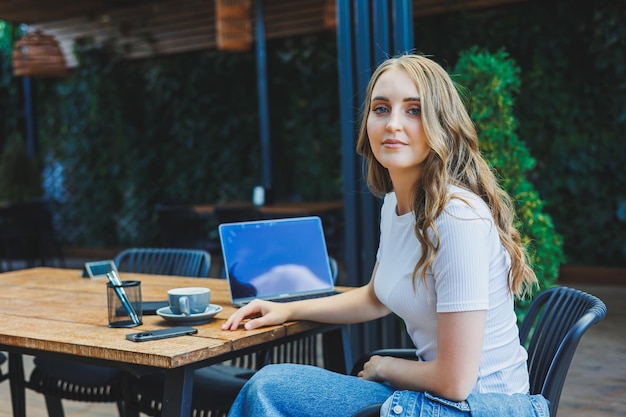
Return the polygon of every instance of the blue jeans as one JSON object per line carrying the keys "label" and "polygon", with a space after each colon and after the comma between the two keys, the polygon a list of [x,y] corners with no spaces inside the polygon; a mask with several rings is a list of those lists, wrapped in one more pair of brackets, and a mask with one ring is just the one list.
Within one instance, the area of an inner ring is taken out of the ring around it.
{"label": "blue jeans", "polygon": [[361,408],[376,402],[383,403],[395,390],[383,384],[365,380],[352,376],[331,372],[322,368],[304,365],[286,364],[278,365],[267,365],[260,370],[244,385],[229,412],[228,417],[270,417],[289,416],[306,417],[335,416],[348,417]]}
{"label": "blue jeans", "polygon": [[429,417],[433,416],[446,417],[538,417],[549,417],[547,402],[542,396],[494,394],[471,395],[465,402],[455,402],[443,399],[427,393],[404,391],[397,391],[393,388],[382,383],[368,381],[352,376],[331,372],[318,367],[291,364],[267,365],[256,373],[244,386],[229,411],[228,417],[275,417],[284,416],[305,417],[333,416],[348,417],[363,407],[375,403],[385,403],[380,415],[386,417]]}
{"label": "blue jeans", "polygon": [[386,400],[381,409],[380,417],[412,417],[423,416],[456,417],[549,417],[548,403],[542,395],[515,394],[511,395],[494,393],[476,394],[470,394],[466,401],[458,402],[445,399],[426,392],[397,391]]}

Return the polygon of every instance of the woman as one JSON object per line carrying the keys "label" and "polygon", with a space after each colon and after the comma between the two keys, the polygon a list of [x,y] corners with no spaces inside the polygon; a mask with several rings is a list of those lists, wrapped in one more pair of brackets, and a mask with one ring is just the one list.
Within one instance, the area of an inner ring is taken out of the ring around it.
{"label": "woman", "polygon": [[348,324],[377,319],[393,312],[403,319],[420,361],[373,356],[356,378],[302,365],[274,365],[263,368],[244,387],[230,411],[231,416],[327,415],[348,416],[368,403],[385,402],[381,415],[462,416],[521,416],[548,415],[547,402],[542,396],[530,396],[525,349],[520,345],[514,310],[514,297],[524,297],[537,281],[528,264],[518,231],[513,226],[514,213],[510,200],[479,153],[476,131],[448,74],[431,59],[420,55],[406,55],[386,60],[374,72],[368,86],[357,150],[368,162],[367,181],[372,192],[383,199],[377,260],[369,283],[363,287],[328,298],[279,304],[256,300],[234,313],[224,324],[223,330],[236,330],[243,322],[246,330],[296,319]]}

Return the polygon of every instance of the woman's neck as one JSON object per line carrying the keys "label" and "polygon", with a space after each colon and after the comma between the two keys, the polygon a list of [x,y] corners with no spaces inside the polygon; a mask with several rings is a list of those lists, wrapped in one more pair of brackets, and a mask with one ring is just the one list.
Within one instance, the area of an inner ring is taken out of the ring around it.
{"label": "woman's neck", "polygon": [[413,203],[412,199],[414,194],[413,187],[403,186],[405,187],[397,187],[394,182],[394,190],[396,197],[397,202],[397,206],[396,210],[398,215],[402,215],[407,213],[412,210]]}
{"label": "woman's neck", "polygon": [[390,177],[396,197],[397,203],[397,214],[402,215],[412,211],[413,201],[412,201],[415,194],[415,188],[419,181],[419,172],[412,171],[409,176],[407,171],[394,171],[396,172],[389,171]]}

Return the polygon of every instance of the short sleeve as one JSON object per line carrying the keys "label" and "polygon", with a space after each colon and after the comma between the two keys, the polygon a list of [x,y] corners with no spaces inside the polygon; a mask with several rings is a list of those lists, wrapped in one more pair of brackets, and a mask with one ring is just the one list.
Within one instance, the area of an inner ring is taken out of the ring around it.
{"label": "short sleeve", "polygon": [[489,306],[489,277],[491,253],[494,246],[494,237],[499,243],[499,237],[488,210],[476,209],[458,200],[453,200],[435,222],[439,235],[440,243],[438,251],[431,265],[431,271],[434,279],[437,298],[437,312],[451,312],[481,310],[486,310]]}

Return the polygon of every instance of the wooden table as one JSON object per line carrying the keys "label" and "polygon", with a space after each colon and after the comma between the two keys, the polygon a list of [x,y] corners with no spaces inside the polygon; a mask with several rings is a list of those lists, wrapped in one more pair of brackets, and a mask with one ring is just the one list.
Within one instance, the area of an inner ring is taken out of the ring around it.
{"label": "wooden table", "polygon": [[226,281],[222,279],[207,279],[121,273],[122,279],[137,279],[141,281],[143,301],[164,300],[168,289],[183,286],[206,286],[212,290],[212,304],[222,305],[223,310],[208,323],[194,326],[199,330],[197,335],[137,343],[124,339],[127,333],[165,328],[174,325],[157,316],[144,316],[142,325],[134,328],[116,329],[108,327],[106,292],[105,281],[82,278],[80,270],[41,267],[0,274],[0,350],[9,351],[9,368],[14,417],[26,416],[22,354],[70,357],[96,363],[123,367],[127,364],[133,364],[145,371],[144,367],[165,370],[163,417],[189,416],[191,412],[191,395],[193,387],[193,370],[220,362],[240,355],[307,335],[324,333],[325,353],[333,352],[323,360],[327,368],[345,373],[351,364],[346,327],[308,322],[293,322],[254,330],[222,331],[220,325],[236,309],[231,305]]}
{"label": "wooden table", "polygon": [[[344,206],[342,201],[316,201],[314,202],[278,202],[274,204],[258,206],[255,206],[261,213],[269,215],[284,215],[288,216],[297,215],[301,216],[316,215],[342,210]],[[193,206],[193,210],[199,214],[212,214],[214,211],[214,207],[219,204],[199,204]],[[231,202],[218,205],[240,207],[252,207],[252,203],[242,202]]]}

